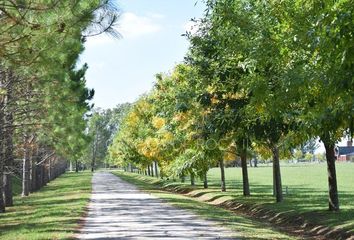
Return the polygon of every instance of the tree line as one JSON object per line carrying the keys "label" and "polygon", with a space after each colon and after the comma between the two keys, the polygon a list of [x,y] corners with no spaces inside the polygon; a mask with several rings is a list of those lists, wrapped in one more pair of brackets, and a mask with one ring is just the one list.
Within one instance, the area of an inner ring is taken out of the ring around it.
{"label": "tree line", "polygon": [[58,0],[22,1],[2,0],[0,4],[0,212],[5,212],[5,207],[13,205],[12,181],[14,177],[20,177],[22,181],[22,196],[25,197],[65,171],[67,167],[67,160],[81,158],[86,145],[90,142],[90,138],[85,133],[87,118],[87,112],[93,107],[89,102],[94,95],[94,91],[86,87],[85,73],[88,67],[85,63],[82,67],[77,64],[80,53],[84,50],[84,44],[87,38],[105,32],[116,34],[113,28],[119,14],[116,7],[110,0],[88,0],[62,1]]}
{"label": "tree line", "polygon": [[124,119],[118,132],[109,148],[109,157],[113,163],[122,166],[135,166],[140,172],[151,171],[157,164],[162,176],[190,177],[192,185],[196,176],[204,179],[204,186],[208,187],[207,172],[210,167],[217,165],[221,168],[221,190],[226,191],[224,168],[224,161],[228,159],[240,158],[243,178],[243,195],[247,196],[251,194],[248,181],[247,160],[253,151],[272,159],[273,171],[273,185],[276,202],[281,202],[283,198],[280,163],[280,159],[290,155],[292,150],[312,139],[319,138],[325,147],[328,173],[328,205],[330,211],[339,211],[339,203],[335,163],[335,144],[344,136],[352,137],[354,128],[354,58],[353,23],[354,5],[352,0],[332,1],[304,1],[206,0],[206,8],[204,16],[200,19],[194,19],[196,33],[187,32],[184,34],[190,42],[190,47],[183,63],[177,65],[170,74],[156,74],[156,83],[152,90],[135,102]]}
{"label": "tree line", "polygon": [[79,170],[89,169],[93,172],[97,169],[101,167],[108,168],[111,163],[108,159],[108,148],[110,144],[112,144],[114,136],[118,132],[120,128],[121,122],[127,112],[130,108],[131,104],[129,103],[125,103],[121,104],[117,104],[117,106],[111,109],[107,109],[95,108],[90,111],[90,117],[87,122],[86,129],[86,134],[90,139],[89,143],[86,145],[80,158],[71,160],[71,164],[77,173]]}

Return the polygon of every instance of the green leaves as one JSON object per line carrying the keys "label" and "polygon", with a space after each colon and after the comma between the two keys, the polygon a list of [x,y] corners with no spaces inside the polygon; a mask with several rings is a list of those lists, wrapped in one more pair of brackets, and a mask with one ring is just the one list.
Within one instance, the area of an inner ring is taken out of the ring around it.
{"label": "green leaves", "polygon": [[6,1],[0,4],[0,67],[13,71],[17,80],[10,83],[14,85],[14,99],[9,109],[15,117],[15,125],[22,126],[18,133],[29,132],[38,138],[38,143],[56,150],[58,154],[70,158],[78,158],[90,139],[85,135],[86,123],[86,112],[92,109],[89,100],[93,98],[94,90],[86,88],[85,74],[88,67],[84,65],[81,69],[77,65],[78,56],[83,50],[83,31],[89,29],[97,34],[103,33],[105,30],[110,31],[118,15],[118,11],[110,1],[88,0],[90,1],[77,0],[79,1]]}
{"label": "green leaves", "polygon": [[[316,137],[329,138],[332,142],[338,140],[344,131],[353,132],[354,61],[353,28],[352,15],[354,11],[352,2],[348,0],[315,4],[301,0],[294,1],[212,0],[206,1],[207,7],[204,17],[198,23],[198,33],[186,35],[191,44],[185,64],[180,64],[169,74],[157,74],[155,88],[133,105],[132,110],[123,122],[123,127],[116,137],[111,150],[119,152],[120,161],[124,163],[133,162],[139,166],[144,167],[153,160],[157,160],[162,169],[171,174],[179,175],[206,169],[223,155],[226,148],[233,142],[243,142],[246,138],[257,151],[268,153],[276,148],[288,153],[291,148]],[[209,141],[226,142],[223,147],[210,150],[204,145]],[[155,118],[163,118],[164,126],[157,129],[154,123]]]}

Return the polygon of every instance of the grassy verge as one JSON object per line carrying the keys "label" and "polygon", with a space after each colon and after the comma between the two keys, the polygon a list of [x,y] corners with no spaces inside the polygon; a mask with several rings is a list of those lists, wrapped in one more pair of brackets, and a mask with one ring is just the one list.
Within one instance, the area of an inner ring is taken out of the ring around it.
{"label": "grassy verge", "polygon": [[208,174],[209,185],[209,189],[203,189],[203,183],[199,180],[196,181],[196,187],[191,187],[187,178],[185,183],[169,181],[160,182],[161,186],[183,191],[184,190],[188,191],[190,196],[197,196],[202,199],[222,202],[229,200],[242,204],[256,207],[282,214],[288,218],[294,218],[301,216],[306,222],[334,229],[340,228],[354,235],[354,163],[336,163],[340,206],[340,212],[335,213],[327,211],[328,207],[328,193],[327,170],[326,164],[314,164],[284,165],[281,167],[283,188],[284,192],[284,201],[281,203],[276,203],[272,192],[272,170],[271,165],[267,166],[264,165],[257,168],[248,168],[251,194],[251,197],[242,197],[242,177],[241,168],[227,168],[225,172],[227,192],[220,192],[220,170],[216,168],[211,169]]}
{"label": "grassy verge", "polygon": [[39,191],[31,194],[29,197],[23,198],[19,196],[15,197],[14,207],[8,207],[6,213],[0,215],[0,240],[6,240],[58,239],[68,239],[72,238],[79,224],[79,220],[85,211],[85,207],[89,201],[91,190],[91,180],[92,174],[87,172],[82,173],[66,173],[50,183]]}
{"label": "grassy verge", "polygon": [[[257,168],[249,168],[250,187],[252,196],[246,198],[242,196],[242,177],[240,168],[232,168],[226,169],[226,173],[228,192],[223,194],[224,197],[228,197],[240,203],[254,205],[293,217],[301,215],[308,222],[333,228],[342,228],[349,231],[354,234],[354,163],[337,163],[337,178],[341,211],[337,213],[328,212],[328,193],[327,170],[326,164],[286,165],[281,167],[284,192],[284,201],[281,203],[275,203],[272,193],[272,169],[269,165]],[[220,173],[219,169],[213,169],[209,172],[210,188],[208,191],[202,189],[202,183],[198,182],[197,188],[204,193],[209,192],[209,197],[220,197],[219,185]],[[288,190],[286,195],[285,191],[286,187]],[[177,186],[181,186],[179,182]]]}
{"label": "grassy verge", "polygon": [[230,211],[205,203],[183,195],[170,193],[169,192],[161,191],[160,188],[164,183],[164,182],[155,178],[148,177],[130,173],[126,173],[118,171],[114,171],[113,173],[125,180],[139,187],[139,188],[149,192],[177,207],[189,210],[197,214],[203,218],[213,220],[218,222],[224,226],[234,230],[238,238],[243,239],[297,239],[294,237],[286,235],[273,228],[268,224],[253,220],[242,216],[236,215]]}
{"label": "grassy verge", "polygon": [[227,192],[220,192],[220,170],[216,168],[210,170],[208,174],[209,184],[209,189],[203,189],[203,183],[197,179],[195,187],[190,186],[188,178],[183,184],[179,181],[165,180],[158,180],[146,176],[146,181],[160,188],[172,189],[178,192],[182,192],[199,200],[233,209],[237,208],[236,212],[254,216],[256,218],[265,218],[273,220],[273,224],[281,225],[287,231],[304,236],[319,237],[325,237],[328,239],[344,239],[349,235],[354,235],[354,191],[353,187],[354,179],[354,163],[337,163],[337,176],[340,202],[341,206],[340,212],[334,213],[327,211],[328,203],[328,191],[326,165],[322,164],[292,165],[284,165],[281,167],[284,192],[284,200],[282,203],[276,203],[272,194],[272,167],[263,165],[257,168],[249,168],[249,174],[251,193],[251,197],[242,197],[242,176],[240,168],[226,168],[226,178]]}

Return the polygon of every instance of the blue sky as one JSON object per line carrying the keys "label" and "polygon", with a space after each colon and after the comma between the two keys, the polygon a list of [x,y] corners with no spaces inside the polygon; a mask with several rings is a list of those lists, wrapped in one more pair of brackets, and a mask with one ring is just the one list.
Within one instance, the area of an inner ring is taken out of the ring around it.
{"label": "blue sky", "polygon": [[85,45],[86,48],[80,59],[82,63],[86,62],[90,65],[86,76],[88,87],[96,89],[94,101],[96,107],[105,108],[111,108],[115,106],[119,103],[132,102],[137,99],[140,95],[150,90],[153,85],[155,74],[161,72],[167,72],[173,68],[177,63],[181,62],[188,48],[188,41],[180,35],[192,26],[190,19],[203,17],[204,6],[201,1],[193,0],[118,0],[117,4],[122,11],[121,17],[118,24],[117,29],[122,35],[122,39],[117,40],[105,35],[88,39]]}

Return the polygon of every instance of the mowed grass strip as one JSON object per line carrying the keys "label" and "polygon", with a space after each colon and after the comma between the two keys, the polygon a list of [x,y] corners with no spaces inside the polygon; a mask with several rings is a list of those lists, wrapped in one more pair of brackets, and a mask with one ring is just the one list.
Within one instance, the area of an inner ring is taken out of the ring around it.
{"label": "mowed grass strip", "polygon": [[151,177],[142,176],[137,174],[118,171],[113,171],[111,172],[120,177],[124,180],[137,186],[141,189],[150,193],[177,207],[191,211],[198,215],[202,218],[216,221],[221,225],[235,231],[235,236],[241,239],[291,239],[298,239],[296,238],[282,233],[275,229],[269,224],[253,220],[242,216],[236,215],[230,211],[205,203],[183,195],[161,191],[160,188],[165,182]]}
{"label": "mowed grass strip", "polygon": [[328,193],[327,170],[326,164],[284,164],[281,166],[284,200],[282,203],[275,203],[275,199],[272,193],[272,169],[271,164],[267,165],[261,165],[256,168],[248,168],[251,194],[251,196],[245,198],[242,194],[242,175],[241,168],[225,168],[227,192],[220,192],[220,168],[214,168],[208,172],[209,189],[203,189],[203,182],[196,178],[196,187],[190,186],[188,177],[184,183],[179,181],[156,180],[156,178],[144,177],[150,179],[149,183],[155,184],[156,186],[173,188],[178,189],[188,189],[190,196],[197,196],[201,200],[206,200],[209,202],[221,202],[227,200],[232,200],[244,204],[256,206],[284,214],[291,218],[301,215],[305,220],[314,224],[327,226],[333,228],[341,228],[354,233],[354,163],[340,163],[338,162],[336,166],[340,205],[341,211],[334,213],[328,211]]}
{"label": "mowed grass strip", "polygon": [[[226,175],[228,191],[222,194],[230,197],[240,203],[260,205],[265,208],[278,212],[284,213],[290,216],[296,216],[300,215],[310,222],[316,224],[343,228],[354,233],[354,163],[337,163],[337,176],[340,206],[340,212],[334,213],[328,211],[328,189],[327,168],[326,164],[285,165],[281,167],[284,198],[283,203],[276,203],[272,193],[272,169],[269,165],[257,168],[249,168],[249,176],[251,193],[251,197],[242,197],[242,176],[240,168],[230,168],[226,169]],[[211,195],[220,196],[219,185],[220,173],[219,169],[212,169],[209,173]],[[198,188],[202,188],[202,183],[198,181]]]}
{"label": "mowed grass strip", "polygon": [[82,172],[80,173],[67,173],[54,180],[37,192],[33,193],[28,197],[22,199],[18,194],[14,199],[14,207],[8,207],[6,213],[0,215],[0,240],[6,240],[59,239],[73,239],[75,232],[79,225],[80,218],[84,215],[86,206],[89,200],[91,192],[91,182],[92,174],[88,172]]}

